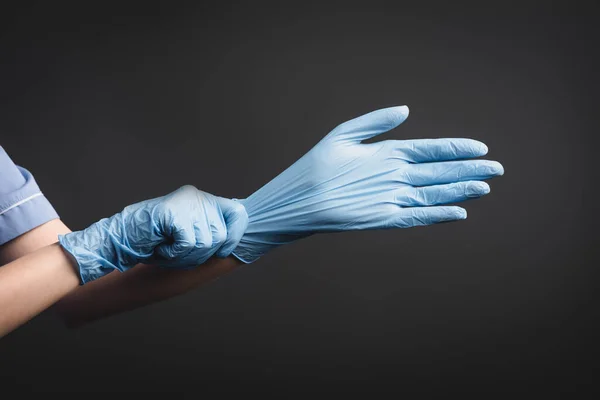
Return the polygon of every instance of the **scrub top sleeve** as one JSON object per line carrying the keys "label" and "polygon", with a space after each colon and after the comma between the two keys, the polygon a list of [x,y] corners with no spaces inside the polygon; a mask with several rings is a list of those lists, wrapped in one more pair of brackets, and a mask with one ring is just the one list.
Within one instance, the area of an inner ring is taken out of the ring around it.
{"label": "scrub top sleeve", "polygon": [[58,214],[40,190],[33,176],[28,170],[14,164],[4,149],[0,145],[0,245],[9,241],[53,219],[59,218]]}

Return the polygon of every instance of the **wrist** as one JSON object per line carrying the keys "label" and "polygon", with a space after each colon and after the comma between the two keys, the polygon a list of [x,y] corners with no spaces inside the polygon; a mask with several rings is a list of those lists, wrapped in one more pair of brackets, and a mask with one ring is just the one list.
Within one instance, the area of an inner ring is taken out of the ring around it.
{"label": "wrist", "polygon": [[137,257],[125,246],[120,243],[124,238],[119,228],[122,225],[119,220],[121,214],[117,214],[111,217],[103,219],[93,224],[84,230],[72,232],[58,237],[59,243],[66,252],[70,254],[76,264],[82,285],[86,283],[97,279],[115,270],[123,272],[138,263]]}
{"label": "wrist", "polygon": [[248,215],[248,226],[238,245],[232,253],[237,259],[247,264],[254,262],[276,247],[295,241],[313,234],[308,225],[294,224],[294,220],[289,218],[294,212],[281,200],[286,196],[277,196],[272,194],[264,193],[264,187],[246,199],[239,200],[245,208]]}

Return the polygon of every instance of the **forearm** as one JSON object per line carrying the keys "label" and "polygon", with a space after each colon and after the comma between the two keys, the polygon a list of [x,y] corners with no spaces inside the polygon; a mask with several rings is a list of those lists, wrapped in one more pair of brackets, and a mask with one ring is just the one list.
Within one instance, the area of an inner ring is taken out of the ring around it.
{"label": "forearm", "polygon": [[138,308],[158,301],[165,300],[192,290],[229,272],[242,263],[233,257],[222,258],[213,258],[197,268],[186,270],[170,270],[150,265],[139,265],[123,273],[114,272],[104,277],[84,285],[60,301],[56,306],[56,310],[69,327],[77,327],[101,318]]}
{"label": "forearm", "polygon": [[54,219],[31,230],[0,246],[0,265],[6,264],[26,255],[34,252],[41,248],[57,242],[57,238],[59,234],[65,234],[71,232],[69,228],[59,219]]}
{"label": "forearm", "polygon": [[[184,293],[227,273],[242,263],[233,257],[223,258],[213,258],[200,267],[189,270],[169,270],[149,265],[139,265],[124,273],[114,272],[78,288],[57,302],[54,308],[68,326],[75,327],[108,316],[137,308]],[[3,263],[10,262],[51,244],[56,243],[58,235],[70,232],[69,228],[59,219],[55,219],[28,232],[0,247],[0,259]]]}
{"label": "forearm", "polygon": [[57,244],[52,244],[31,253],[3,266],[0,270],[0,337],[13,330],[52,305],[79,285],[79,279],[71,257]]}

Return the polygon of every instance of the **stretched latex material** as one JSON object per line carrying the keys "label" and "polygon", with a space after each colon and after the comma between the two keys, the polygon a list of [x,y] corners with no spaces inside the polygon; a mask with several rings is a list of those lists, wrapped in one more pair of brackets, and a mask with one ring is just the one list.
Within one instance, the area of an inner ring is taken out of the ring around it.
{"label": "stretched latex material", "polygon": [[406,228],[464,219],[468,216],[462,207],[445,205],[485,195],[491,190],[483,180],[503,174],[503,166],[497,162],[473,158],[485,155],[488,150],[485,144],[475,140],[458,138],[414,140],[390,140],[366,144],[361,142],[397,127],[406,119],[409,112],[406,105],[378,110],[339,125],[294,164],[246,199],[241,200],[249,215],[249,225],[233,255],[247,264],[255,261],[273,248],[316,233],[374,229]]}

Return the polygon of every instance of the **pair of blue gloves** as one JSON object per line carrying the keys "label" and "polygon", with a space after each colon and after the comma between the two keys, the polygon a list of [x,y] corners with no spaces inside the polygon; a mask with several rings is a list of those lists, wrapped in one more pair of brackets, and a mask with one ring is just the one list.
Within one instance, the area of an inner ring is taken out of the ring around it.
{"label": "pair of blue gloves", "polygon": [[98,278],[113,270],[124,271],[139,263],[148,263],[175,268],[190,268],[203,263],[212,256],[223,257],[231,255],[246,263],[252,263],[275,247],[318,233],[357,230],[403,228],[465,219],[467,215],[463,208],[449,204],[480,197],[490,192],[489,186],[483,180],[504,174],[503,167],[498,162],[472,158],[483,156],[488,150],[484,143],[469,139],[389,140],[366,144],[361,142],[397,127],[408,117],[408,107],[401,106],[377,110],[339,125],[298,161],[250,196],[241,200],[231,200],[200,191],[192,186],[185,186],[168,195],[128,206],[122,212],[98,222],[84,230],[60,236],[59,242],[77,261],[82,284]]}

